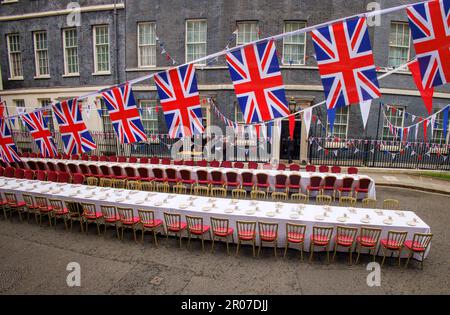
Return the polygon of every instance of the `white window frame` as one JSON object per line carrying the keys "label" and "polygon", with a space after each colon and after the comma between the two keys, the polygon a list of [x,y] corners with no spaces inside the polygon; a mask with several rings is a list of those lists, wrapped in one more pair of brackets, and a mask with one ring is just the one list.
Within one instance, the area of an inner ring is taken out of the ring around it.
{"label": "white window frame", "polygon": [[[63,29],[63,47],[64,67],[64,76],[79,76],[79,58],[78,49],[79,45],[78,38],[78,30],[75,28],[65,28],[67,29]],[[76,72],[69,72],[68,58],[67,53],[67,49],[71,49],[69,48],[76,48],[77,65],[78,71]],[[75,31],[76,41],[76,46],[67,47],[66,44],[66,32],[68,32],[69,31]]]}
{"label": "white window frame", "polygon": [[[396,114],[399,118],[400,117],[398,113],[401,112],[401,126],[396,125],[396,124],[391,121],[392,116],[389,114],[392,113],[392,109],[388,111],[389,115],[387,118],[387,114],[383,119],[383,125],[382,134],[381,136],[383,141],[397,141],[399,137],[398,136],[396,137],[391,133],[389,129],[389,125],[387,121],[389,120],[393,126],[397,128],[397,129],[401,127],[402,128],[404,127],[405,119],[405,107],[401,106],[393,105],[389,105],[391,109],[393,107],[397,110],[395,116]],[[386,135],[385,137],[385,130],[387,130]]]}
{"label": "white window frame", "polygon": [[[137,25],[137,48],[138,64],[138,68],[152,68],[156,67],[157,59],[156,48],[157,50],[156,43],[156,23],[154,22],[138,22]],[[141,25],[145,25],[147,24],[153,26],[155,30],[155,40],[154,44],[142,44],[138,41],[140,41],[140,27]],[[149,46],[154,48],[154,63],[150,65],[142,65],[141,62],[141,47],[147,47],[145,46]]]}
{"label": "white window frame", "polygon": [[[189,63],[188,56],[188,44],[195,45],[203,45],[203,43],[206,47],[204,56],[200,56],[203,57],[207,56],[207,36],[208,28],[207,19],[189,19],[185,21],[185,61]],[[205,30],[206,40],[205,42],[196,42],[188,43],[188,23],[190,23],[191,22],[205,22],[206,28]],[[195,64],[202,65],[206,65],[206,59],[205,61]]]}
{"label": "white window frame", "polygon": [[[50,63],[49,56],[48,39],[48,35],[47,31],[36,31],[34,32],[33,33],[34,49],[35,65],[35,78],[50,78]],[[47,65],[48,73],[44,74],[40,73],[40,64],[38,55],[37,42],[37,36],[41,34],[45,34],[46,42],[46,49],[41,49],[38,51],[42,52],[46,51],[47,53]]]}
{"label": "white window frame", "polygon": [[[241,26],[244,24],[254,24],[256,25],[255,29],[256,33],[256,39],[254,40],[259,40],[259,31],[258,33],[259,27],[259,21],[255,20],[248,20],[244,21],[238,21],[237,20],[236,25],[238,29],[238,33],[236,37],[236,44],[237,46],[242,45],[248,43],[248,42],[241,41],[240,38]],[[252,39],[250,42],[253,41]]]}
{"label": "white window frame", "polygon": [[[449,144],[450,142],[450,129],[450,122],[448,122],[447,130],[448,130],[445,140],[443,137],[442,139],[443,133],[443,112],[440,112],[436,117],[437,124],[437,128],[433,128],[432,141],[432,143],[441,144]],[[438,140],[436,136],[437,132],[441,132],[441,136]],[[435,113],[439,110],[437,109],[436,108]]]}
{"label": "white window frame", "polygon": [[[12,34],[7,34],[7,43],[8,59],[10,76],[9,80],[23,80],[23,67],[22,56],[22,52],[20,48],[20,36],[17,32]],[[17,75],[13,74],[14,65],[13,64],[11,56],[12,54],[16,54],[18,53],[19,54],[20,66],[20,74],[22,75]],[[14,36],[18,36],[19,46],[19,51],[11,52],[10,47],[10,43],[11,39],[10,38]]]}
{"label": "white window frame", "polygon": [[[335,115],[341,114],[337,112],[341,110],[346,110],[347,112],[346,117],[345,130],[345,134],[344,138],[342,135],[335,135],[336,127],[337,125],[341,126],[344,124],[338,123],[336,122],[336,118],[335,120],[333,128],[333,134],[331,134],[331,136],[335,136],[340,138],[343,139],[347,139],[348,135],[349,120],[350,114],[350,110],[349,106],[345,106],[338,109],[336,111]],[[326,127],[327,135],[330,134],[330,124],[327,115],[327,125]]]}
{"label": "white window frame", "polygon": [[[94,63],[94,75],[107,75],[111,74],[111,51],[110,34],[109,25],[107,24],[104,24],[100,25],[94,25],[93,28],[92,35],[93,33],[93,37],[92,44],[93,42]],[[107,35],[108,40],[107,44],[108,48],[108,70],[104,70],[100,71],[98,69],[97,50],[97,46],[100,45],[107,45],[105,44],[97,44],[96,40],[97,38],[97,30],[100,28],[106,28],[108,32],[108,37]]]}
{"label": "white window frame", "polygon": [[[25,100],[23,99],[13,99],[12,102],[13,100],[14,107],[19,108],[19,107],[24,108],[25,108]],[[24,123],[19,123],[19,128],[18,128],[21,132],[25,132],[29,131],[27,127],[26,127]]]}
{"label": "white window frame", "polygon": [[[139,101],[139,108],[141,108],[143,112],[142,115],[141,119],[144,127],[145,132],[149,132],[151,134],[158,134],[159,126],[160,128],[159,124],[158,113],[156,112],[156,108],[158,105],[157,100],[143,99]],[[154,113],[153,114],[157,117],[150,119],[149,119],[148,107],[150,107]],[[156,125],[155,127],[150,129],[146,127],[146,122],[152,122],[153,125],[156,121]],[[143,103],[146,103],[151,105],[149,106],[143,107]]]}
{"label": "white window frame", "polygon": [[[411,52],[411,30],[409,26],[408,22],[396,21],[391,21],[390,27],[392,28],[393,24],[398,25],[400,24],[405,25],[408,29],[409,34],[408,37],[409,41],[408,42],[408,50],[406,58],[406,61],[410,60]],[[389,62],[391,54],[391,47],[394,48],[406,48],[406,46],[397,45],[393,45],[390,43],[390,39],[391,33],[389,33],[389,40],[388,59],[388,66],[391,67],[391,68],[395,67],[389,64]],[[403,69],[402,71],[408,71],[407,69]],[[399,65],[397,66],[395,66],[396,67],[401,66]]]}
{"label": "white window frame", "polygon": [[[299,43],[286,43],[286,39],[289,37],[284,37],[283,40],[283,49],[282,60],[282,64],[286,66],[301,66],[306,64],[306,56],[307,42],[306,33],[302,33],[294,36],[298,36],[300,35],[304,37],[304,42],[303,44]],[[300,63],[293,63],[285,62],[285,45],[299,45],[299,46],[303,45],[304,47],[303,60],[300,61]],[[306,21],[298,20],[286,20],[288,21],[284,21],[284,25],[283,26],[284,32],[286,32],[286,25],[289,23],[293,23],[304,24],[303,28],[307,26],[307,22]]]}

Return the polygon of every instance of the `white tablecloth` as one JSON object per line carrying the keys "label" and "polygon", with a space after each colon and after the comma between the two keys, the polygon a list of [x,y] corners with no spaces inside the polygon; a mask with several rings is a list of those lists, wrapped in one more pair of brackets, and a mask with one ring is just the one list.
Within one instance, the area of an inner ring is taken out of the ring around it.
{"label": "white tablecloth", "polygon": [[[133,208],[137,217],[137,209],[150,209],[155,211],[155,217],[164,221],[163,212],[175,212],[184,215],[194,215],[203,217],[205,226],[210,224],[210,217],[221,217],[230,219],[230,226],[234,228],[236,220],[275,222],[279,224],[279,237],[278,246],[284,246],[286,239],[286,222],[307,225],[306,234],[305,250],[308,250],[310,237],[313,225],[328,226],[335,226],[342,225],[354,227],[368,226],[382,229],[382,238],[387,236],[389,230],[408,231],[408,239],[412,239],[414,233],[429,233],[431,228],[414,213],[409,211],[401,211],[382,210],[383,214],[379,214],[373,209],[364,209],[356,208],[356,213],[351,212],[347,207],[331,207],[331,212],[322,220],[317,219],[316,215],[322,215],[325,211],[322,206],[306,204],[302,214],[295,218],[291,216],[298,213],[298,204],[290,203],[277,203],[269,201],[260,201],[244,200],[239,200],[235,205],[231,199],[169,194],[163,193],[135,191],[81,185],[23,180],[0,177],[0,192],[14,191],[21,201],[23,193],[38,195],[72,201],[92,203],[96,204],[99,213],[101,204],[111,204],[117,206]],[[347,213],[348,219],[345,223],[337,219]],[[371,219],[369,223],[360,222],[368,214]],[[390,216],[394,222],[390,225],[383,222]],[[248,214],[247,211],[258,207],[254,214]],[[414,218],[417,222],[415,226],[408,225]],[[267,215],[271,212],[275,212],[273,218]],[[282,207],[275,213],[277,204]],[[227,209],[234,209],[232,213],[227,213]],[[210,209],[204,208],[212,205],[216,206]],[[183,208],[184,204],[188,204],[187,208]]]}
{"label": "white tablecloth", "polygon": [[[163,170],[170,168],[176,169],[179,177],[181,177],[179,173],[180,170],[185,169],[190,170],[192,175],[192,179],[197,179],[196,170],[206,170],[209,174],[209,179],[211,179],[210,173],[215,170],[218,170],[224,173],[223,178],[225,181],[225,172],[230,171],[234,171],[238,173],[238,178],[242,183],[241,173],[246,172],[250,172],[254,174],[263,173],[268,174],[268,180],[272,191],[274,190],[276,178],[275,177],[279,174],[284,174],[289,177],[292,174],[296,174],[301,176],[301,191],[306,194],[306,188],[310,183],[310,178],[313,176],[319,176],[324,178],[325,176],[330,175],[336,176],[337,179],[335,185],[336,188],[342,186],[342,181],[344,177],[350,177],[354,178],[353,187],[357,187],[360,179],[365,178],[371,179],[371,183],[369,189],[368,197],[376,199],[375,181],[368,176],[355,174],[338,174],[320,173],[289,171],[253,169],[220,168],[204,167],[195,166],[175,165],[151,164],[130,163],[108,162],[97,162],[93,161],[71,160],[45,159],[33,158],[22,158],[23,162],[40,160],[46,163],[49,161],[53,162],[55,165],[60,162],[66,164],[73,164],[77,166],[80,164],[101,166],[104,165],[111,167],[116,165],[122,167],[122,175],[125,175],[125,167],[131,167],[135,169],[135,175],[138,176],[137,169],[141,167],[147,168],[150,176],[153,176],[152,168],[159,168]],[[81,172],[81,171],[78,167],[78,171]],[[311,196],[315,196],[312,193]]]}

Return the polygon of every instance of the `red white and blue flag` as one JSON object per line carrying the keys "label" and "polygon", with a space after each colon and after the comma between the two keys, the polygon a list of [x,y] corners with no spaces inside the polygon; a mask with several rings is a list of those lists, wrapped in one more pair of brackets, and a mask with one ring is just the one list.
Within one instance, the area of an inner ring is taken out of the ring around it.
{"label": "red white and blue flag", "polygon": [[20,116],[22,120],[25,124],[30,132],[31,135],[35,141],[40,151],[45,158],[51,158],[57,156],[57,149],[48,126],[47,122],[48,118],[44,116],[44,111],[40,110],[40,111],[24,114]]}
{"label": "red white and blue flag", "polygon": [[105,102],[112,125],[121,143],[133,143],[147,140],[136,103],[130,84],[126,82],[126,84],[112,88],[111,89],[101,93]]}
{"label": "red white and blue flag", "polygon": [[3,162],[8,163],[17,162],[21,160],[17,152],[16,146],[13,140],[11,132],[6,123],[6,119],[0,117],[0,158]]}
{"label": "red white and blue flag", "polygon": [[247,46],[233,52],[227,53],[226,58],[237,98],[244,116],[245,123],[259,122],[271,120],[275,118],[288,116],[290,114],[286,99],[284,85],[279,66],[275,44],[273,41],[267,41]]}
{"label": "red white and blue flag", "polygon": [[65,149],[65,153],[70,155],[75,154],[81,154],[93,150],[97,147],[82,118],[82,114],[76,98],[73,99],[65,100],[53,105],[53,110],[55,114]]}
{"label": "red white and blue flag", "polygon": [[421,75],[424,89],[428,89],[435,86],[439,86],[450,82],[450,0],[436,0],[409,6],[407,9],[407,13],[412,36],[417,58],[419,62]]}
{"label": "red white and blue flag", "polygon": [[168,133],[171,138],[184,137],[190,137],[196,134],[200,134],[204,132],[204,127],[202,123],[202,113],[196,79],[194,66],[191,64],[155,74],[154,78],[168,129]]}

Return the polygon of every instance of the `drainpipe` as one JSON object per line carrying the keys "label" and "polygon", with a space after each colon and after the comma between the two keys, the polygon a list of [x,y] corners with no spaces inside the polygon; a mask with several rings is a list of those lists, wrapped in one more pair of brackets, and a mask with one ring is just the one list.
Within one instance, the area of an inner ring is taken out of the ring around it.
{"label": "drainpipe", "polygon": [[116,71],[115,78],[116,84],[120,84],[119,69],[119,47],[118,38],[119,34],[118,15],[118,11],[116,6],[117,4],[117,0],[114,0],[114,17],[115,37],[115,65]]}

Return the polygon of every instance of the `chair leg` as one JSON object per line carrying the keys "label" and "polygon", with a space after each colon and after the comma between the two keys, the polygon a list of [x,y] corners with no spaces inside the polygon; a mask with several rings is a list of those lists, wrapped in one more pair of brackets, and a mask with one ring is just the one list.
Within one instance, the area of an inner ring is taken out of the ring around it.
{"label": "chair leg", "polygon": [[215,238],[214,236],[212,239],[211,250],[211,252],[214,253]]}
{"label": "chair leg", "polygon": [[303,263],[304,260],[303,256],[304,248],[304,244],[302,241],[301,246],[301,250],[300,248],[301,254],[301,260]]}
{"label": "chair leg", "polygon": [[181,249],[182,247],[182,233],[180,230],[179,237],[179,245]]}
{"label": "chair leg", "polygon": [[260,255],[260,253],[262,245],[262,241],[260,241],[259,248],[257,253],[257,257],[261,256]]}
{"label": "chair leg", "polygon": [[288,247],[288,242],[286,241],[285,249],[283,258],[285,258],[287,253]]}
{"label": "chair leg", "polygon": [[310,256],[309,261],[312,262],[312,260],[314,252],[314,244],[312,243],[310,243]]}
{"label": "chair leg", "polygon": [[335,244],[334,247],[334,252],[332,257],[332,261],[334,262],[337,250],[337,244]]}
{"label": "chair leg", "polygon": [[142,244],[144,241],[144,228],[142,228],[141,241]]}
{"label": "chair leg", "polygon": [[360,250],[361,250],[360,246],[357,246],[357,257],[355,263],[356,264],[358,264],[359,259],[360,255]]}
{"label": "chair leg", "polygon": [[240,247],[240,240],[238,240],[236,252],[236,256],[238,256]]}
{"label": "chair leg", "polygon": [[204,254],[204,237],[203,233],[201,237],[202,247],[202,251]]}
{"label": "chair leg", "polygon": [[329,243],[326,248],[327,254],[327,264],[330,264],[329,249]]}
{"label": "chair leg", "polygon": [[413,252],[411,249],[405,264],[405,268],[407,268],[408,265],[411,257],[412,257],[413,253]]}
{"label": "chair leg", "polygon": [[385,261],[386,255],[385,249],[383,247],[383,257],[381,265],[382,268],[383,266]]}
{"label": "chair leg", "polygon": [[277,243],[275,240],[274,249],[274,253],[276,259],[277,257]]}
{"label": "chair leg", "polygon": [[256,245],[256,241],[254,238],[253,243],[253,257],[255,257],[255,255],[256,249],[255,251]]}
{"label": "chair leg", "polygon": [[229,242],[228,237],[226,237],[226,241],[227,253],[228,257],[230,255],[229,246]]}
{"label": "chair leg", "polygon": [[350,247],[349,250],[349,257],[350,265],[352,265],[352,247]]}
{"label": "chair leg", "polygon": [[158,243],[156,233],[157,233],[155,228],[154,230],[153,228],[153,234],[156,248],[157,246],[158,248]]}

